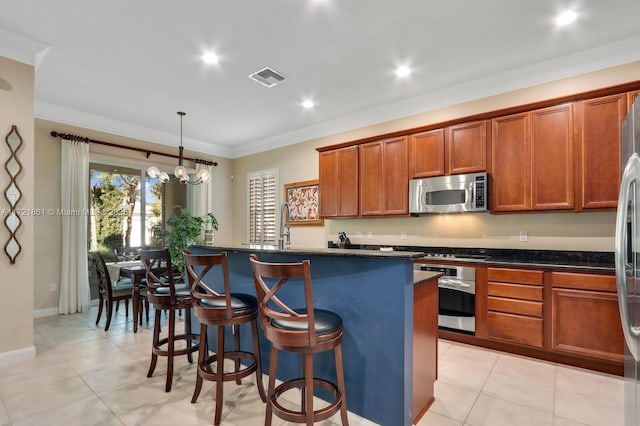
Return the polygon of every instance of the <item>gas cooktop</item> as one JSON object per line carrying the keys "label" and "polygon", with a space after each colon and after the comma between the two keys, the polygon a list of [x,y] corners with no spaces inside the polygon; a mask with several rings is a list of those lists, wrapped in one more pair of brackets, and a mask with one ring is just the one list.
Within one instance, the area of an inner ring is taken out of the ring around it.
{"label": "gas cooktop", "polygon": [[483,254],[478,254],[456,253],[458,254],[450,253],[425,253],[424,260],[431,260],[464,261],[479,261],[486,260],[490,256]]}

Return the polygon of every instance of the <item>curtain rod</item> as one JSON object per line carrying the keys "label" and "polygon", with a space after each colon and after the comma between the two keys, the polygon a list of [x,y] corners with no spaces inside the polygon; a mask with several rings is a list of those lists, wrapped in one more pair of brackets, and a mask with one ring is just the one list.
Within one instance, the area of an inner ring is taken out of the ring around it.
{"label": "curtain rod", "polygon": [[[142,148],[131,147],[110,142],[101,141],[66,133],[60,133],[52,130],[50,134],[53,137],[59,137],[64,139],[107,146],[135,151],[145,153],[147,159],[153,154],[179,159],[179,155],[170,154]],[[183,157],[184,160],[192,161],[198,164],[216,167],[219,163],[195,158]]]}

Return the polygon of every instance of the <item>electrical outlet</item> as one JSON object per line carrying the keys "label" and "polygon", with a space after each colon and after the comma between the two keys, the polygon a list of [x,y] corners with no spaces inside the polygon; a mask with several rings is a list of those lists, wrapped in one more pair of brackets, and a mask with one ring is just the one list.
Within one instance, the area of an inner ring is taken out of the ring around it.
{"label": "electrical outlet", "polygon": [[519,236],[520,242],[527,242],[528,240],[528,235],[527,231],[520,231]]}
{"label": "electrical outlet", "polygon": [[57,292],[57,284],[55,283],[51,283],[50,286],[50,292],[54,293]]}
{"label": "electrical outlet", "polygon": [[372,232],[370,231],[369,230],[367,237],[370,241],[371,240],[373,236]]}
{"label": "electrical outlet", "polygon": [[362,232],[359,231],[355,233],[356,238],[361,239],[363,238],[363,236]]}
{"label": "electrical outlet", "polygon": [[401,232],[400,238],[402,239],[400,240],[405,240],[407,239],[407,235],[406,232]]}

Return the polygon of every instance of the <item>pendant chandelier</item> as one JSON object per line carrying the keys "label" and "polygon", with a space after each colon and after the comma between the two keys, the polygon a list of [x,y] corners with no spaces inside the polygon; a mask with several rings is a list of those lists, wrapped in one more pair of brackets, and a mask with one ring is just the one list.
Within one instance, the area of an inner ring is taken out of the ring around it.
{"label": "pendant chandelier", "polygon": [[158,178],[161,182],[166,183],[179,181],[181,183],[195,185],[208,182],[210,178],[209,171],[205,168],[200,168],[197,172],[197,177],[195,180],[191,180],[186,169],[183,165],[183,153],[182,134],[183,118],[187,113],[180,111],[176,113],[180,116],[180,136],[179,157],[178,166],[175,167],[174,172],[175,178],[171,179],[166,172],[161,172],[156,166],[152,166],[147,169],[147,175],[151,178]]}

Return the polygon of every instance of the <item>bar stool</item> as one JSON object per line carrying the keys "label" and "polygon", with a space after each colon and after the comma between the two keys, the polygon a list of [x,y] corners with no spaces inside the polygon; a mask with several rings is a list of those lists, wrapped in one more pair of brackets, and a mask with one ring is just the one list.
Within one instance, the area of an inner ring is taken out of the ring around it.
{"label": "bar stool", "polygon": [[[342,317],[332,312],[314,308],[312,298],[312,286],[309,259],[296,263],[268,263],[260,262],[255,254],[251,254],[250,258],[258,300],[261,325],[266,338],[272,343],[265,424],[267,426],[271,425],[273,414],[287,421],[311,425],[315,422],[325,420],[340,411],[343,426],[348,426],[346,398],[341,344],[343,332]],[[276,387],[275,383],[279,350],[303,354],[302,377],[285,381]],[[314,378],[313,371],[313,354],[334,349],[337,385],[324,379]],[[277,293],[290,279],[303,280],[305,307],[291,308],[278,297]],[[294,411],[286,408],[278,402],[278,397],[291,388],[302,388],[301,411]],[[332,392],[335,398],[327,407],[313,411],[314,386]]]}
{"label": "bar stool", "polygon": [[[169,393],[172,385],[174,356],[187,355],[189,363],[193,362],[192,353],[199,350],[198,342],[200,335],[191,333],[190,311],[192,306],[190,293],[187,284],[174,282],[174,273],[168,249],[140,250],[141,260],[146,270],[147,286],[147,298],[155,309],[155,316],[152,345],[152,357],[147,377],[151,377],[156,367],[158,356],[167,356],[167,373],[165,391]],[[183,334],[175,335],[175,312],[185,309],[185,326]],[[162,311],[169,311],[167,337],[160,339],[161,315]],[[180,349],[175,349],[176,341],[185,341],[187,347]]]}
{"label": "bar stool", "polygon": [[[184,256],[194,312],[201,324],[196,385],[191,402],[195,403],[200,393],[204,379],[216,382],[216,399],[214,425],[220,424],[223,401],[223,382],[235,380],[237,384],[241,383],[240,379],[255,372],[258,391],[263,403],[266,399],[262,378],[257,322],[258,308],[256,299],[253,295],[231,292],[229,278],[227,253],[195,255],[185,251]],[[252,332],[253,352],[240,351],[240,331],[239,324],[250,323]],[[207,326],[217,326],[217,354],[209,355],[207,340]],[[234,346],[233,351],[225,351],[225,329],[228,325],[233,328]],[[234,372],[224,372],[224,359],[234,360]],[[241,360],[245,360],[249,364],[241,368]],[[213,367],[214,362],[216,367],[214,372]]]}

